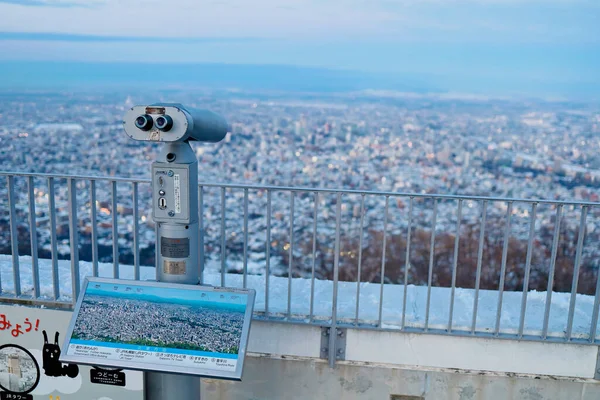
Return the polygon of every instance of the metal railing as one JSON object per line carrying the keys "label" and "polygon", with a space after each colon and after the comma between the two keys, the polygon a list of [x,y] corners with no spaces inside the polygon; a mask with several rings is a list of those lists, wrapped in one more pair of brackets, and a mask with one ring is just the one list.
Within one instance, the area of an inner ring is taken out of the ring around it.
{"label": "metal railing", "polygon": [[[345,190],[205,183],[199,185],[199,237],[201,281],[208,284],[254,288],[258,291],[255,317],[290,323],[362,329],[395,330],[438,334],[598,344],[597,330],[600,298],[599,262],[600,203]],[[0,301],[70,309],[85,275],[133,279],[152,279],[155,232],[150,215],[151,189],[149,180],[107,177],[0,172],[6,184],[0,188],[0,252],[11,255],[0,262]]]}

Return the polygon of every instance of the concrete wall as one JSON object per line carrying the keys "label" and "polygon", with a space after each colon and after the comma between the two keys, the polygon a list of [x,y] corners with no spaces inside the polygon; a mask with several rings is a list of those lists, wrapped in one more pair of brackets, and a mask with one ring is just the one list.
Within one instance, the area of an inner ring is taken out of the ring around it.
{"label": "concrete wall", "polygon": [[203,380],[202,391],[202,400],[277,400],[282,399],[325,400],[339,399],[350,400],[414,400],[418,399],[433,400],[506,400],[520,399],[527,400],[600,400],[600,384],[590,380],[515,376],[459,371],[433,371],[413,370],[387,366],[352,365],[344,362],[331,369],[325,361],[308,359],[278,359],[261,356],[259,357],[247,357],[243,383],[212,380]]}
{"label": "concrete wall", "polygon": [[502,400],[507,399],[542,400],[600,400],[600,383],[594,380],[598,350],[597,346],[556,343],[525,342],[473,337],[458,337],[363,330],[347,330],[346,361],[340,361],[334,369],[329,368],[326,360],[319,359],[321,332],[318,327],[254,321],[252,326],[243,378],[243,382],[203,380],[203,400],[269,400],[274,399],[423,400]]}

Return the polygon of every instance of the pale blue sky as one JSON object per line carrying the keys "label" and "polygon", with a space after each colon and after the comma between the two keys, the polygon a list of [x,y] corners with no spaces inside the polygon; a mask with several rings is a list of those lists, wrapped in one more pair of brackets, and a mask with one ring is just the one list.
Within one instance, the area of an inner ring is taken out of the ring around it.
{"label": "pale blue sky", "polygon": [[503,86],[510,81],[547,83],[600,87],[600,1],[592,0],[212,0],[0,0],[0,62],[9,60],[135,62],[205,62],[251,64],[278,64],[348,69],[378,73],[417,74],[446,82],[448,90],[472,91],[491,79]]}

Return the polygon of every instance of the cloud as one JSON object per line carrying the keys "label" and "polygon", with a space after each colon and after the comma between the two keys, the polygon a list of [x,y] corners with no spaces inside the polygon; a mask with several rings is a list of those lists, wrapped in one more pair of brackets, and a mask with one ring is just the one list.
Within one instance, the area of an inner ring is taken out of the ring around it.
{"label": "cloud", "polygon": [[[495,0],[281,0],[211,0],[199,2],[195,0],[170,0],[167,9],[163,8],[164,0],[24,0],[0,0],[0,15],[4,16],[0,40],[23,40],[47,42],[132,42],[198,44],[215,44],[235,42],[241,42],[242,38],[263,38],[267,40],[310,40],[317,44],[339,40],[372,40],[404,42],[471,43],[597,43],[600,39],[600,29],[596,19],[600,5],[586,0],[576,0],[569,4],[564,0]],[[22,7],[16,3],[41,6]]]}
{"label": "cloud", "polygon": [[95,1],[91,1],[51,0],[0,0],[0,3],[17,4],[15,5],[38,7],[70,8],[77,7],[88,8],[96,6],[102,3]]}
{"label": "cloud", "polygon": [[52,41],[71,42],[135,42],[168,43],[198,44],[207,43],[226,43],[251,42],[265,40],[261,38],[243,37],[165,37],[129,36],[93,35],[79,34],[44,32],[0,32],[0,40]]}

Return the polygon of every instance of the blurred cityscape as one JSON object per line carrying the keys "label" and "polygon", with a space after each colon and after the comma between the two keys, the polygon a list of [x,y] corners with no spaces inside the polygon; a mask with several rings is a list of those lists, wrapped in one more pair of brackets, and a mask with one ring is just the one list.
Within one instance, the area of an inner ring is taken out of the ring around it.
{"label": "blurred cityscape", "polygon": [[[358,257],[362,263],[361,280],[381,280],[382,244],[386,240],[385,281],[403,281],[409,209],[413,205],[410,283],[426,283],[433,222],[435,213],[435,284],[446,285],[450,277],[459,206],[458,200],[416,198],[411,201],[410,194],[448,194],[533,200],[540,199],[598,203],[600,192],[600,105],[540,100],[514,100],[442,95],[419,95],[367,91],[344,94],[317,94],[246,93],[238,91],[174,91],[159,93],[3,93],[0,114],[0,171],[115,177],[149,178],[150,165],[160,146],[130,140],[121,129],[124,110],[136,104],[175,100],[191,107],[208,108],[227,117],[233,132],[218,144],[191,144],[199,159],[199,176],[202,183],[294,186],[308,189],[294,194],[283,190],[272,192],[271,274],[309,277],[315,264],[317,278],[331,277],[335,231],[336,194],[316,194],[309,189],[317,188],[405,193],[400,197],[353,194],[343,194],[341,237],[342,279],[355,280]],[[468,199],[461,203],[458,286],[472,286],[483,205],[487,213],[482,287],[497,285],[501,259],[508,260],[506,287],[515,291],[522,287],[532,208],[528,202],[482,201]],[[556,290],[570,290],[574,255],[580,228],[581,206],[566,205],[558,211],[556,205],[541,203],[536,209],[531,287],[542,289],[547,283],[557,214],[561,216],[556,254]],[[206,261],[208,268],[218,268],[221,261],[221,218],[225,218],[226,262],[228,271],[243,271],[244,188],[203,187]],[[119,258],[121,263],[132,263],[133,224],[132,183],[117,183],[117,207],[111,204],[111,182],[96,181],[99,261],[112,261],[113,213],[117,212]],[[248,273],[265,272],[266,189],[248,188]],[[594,206],[586,209],[580,291],[593,292],[598,269],[600,229],[599,208]],[[49,258],[51,253],[48,182],[41,178],[33,179],[39,256]],[[139,183],[141,264],[154,264],[154,225],[150,216],[151,189],[148,183]],[[77,180],[80,258],[91,260],[90,180]],[[20,254],[30,254],[28,178],[16,177],[15,191]],[[60,257],[69,258],[69,233],[66,180],[55,179],[58,250]],[[7,178],[0,180],[0,253],[11,253]],[[502,250],[508,214],[510,218],[509,251],[503,258]],[[225,199],[225,212],[221,207],[222,192]]]}

